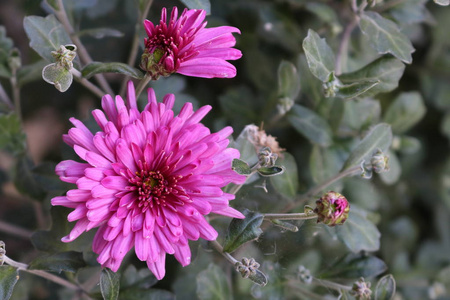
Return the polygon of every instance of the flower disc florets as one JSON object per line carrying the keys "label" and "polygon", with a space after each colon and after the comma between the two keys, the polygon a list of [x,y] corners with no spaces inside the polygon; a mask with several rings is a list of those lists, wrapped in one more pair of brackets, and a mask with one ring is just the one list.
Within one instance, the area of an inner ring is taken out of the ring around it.
{"label": "flower disc florets", "polygon": [[344,223],[348,217],[350,206],[346,198],[342,195],[336,192],[331,191],[328,192],[318,200],[316,202],[316,207],[314,211],[317,215],[317,223],[321,222],[329,226],[332,226],[344,224]]}
{"label": "flower disc florets", "polygon": [[133,248],[138,258],[145,262],[158,279],[164,278],[166,253],[171,254],[184,266],[189,265],[191,256],[188,241],[200,238],[215,240],[218,234],[203,216],[214,213],[237,218],[244,218],[242,214],[227,205],[234,195],[223,192],[221,188],[231,182],[239,184],[245,182],[245,176],[238,175],[231,168],[232,160],[239,157],[239,151],[227,147],[232,129],[227,127],[216,133],[211,133],[200,121],[212,107],[205,106],[194,112],[191,103],[186,103],[176,117],[172,110],[175,99],[173,95],[167,95],[162,103],[157,103],[153,90],[149,90],[148,104],[141,113],[137,108],[134,86],[129,82],[128,87],[128,96],[126,104],[119,95],[114,99],[107,94],[102,100],[103,111],[95,110],[93,115],[101,130],[93,135],[80,121],[72,118],[71,122],[75,125],[64,137],[65,142],[70,145],[84,162],[62,161],[55,169],[61,180],[76,184],[78,188],[68,191],[67,195],[53,198],[51,203],[75,209],[68,215],[68,220],[77,222],[69,235],[63,238],[63,242],[71,242],[84,232],[98,227],[93,243],[93,251],[99,255],[97,260],[103,266],[117,272],[126,253]]}
{"label": "flower disc florets", "polygon": [[225,26],[210,28],[205,28],[207,22],[204,21],[206,14],[205,10],[185,9],[178,18],[178,9],[173,7],[169,21],[167,18],[167,9],[163,8],[159,24],[155,25],[146,19],[144,25],[148,36],[145,40],[145,49],[141,59],[140,67],[148,73],[152,79],[156,79],[160,76],[167,76],[175,72],[189,76],[209,78],[218,77],[223,78],[227,77],[231,78],[236,75],[236,68],[226,60],[238,60],[242,55],[241,51],[232,48],[237,42],[231,33],[241,33],[236,27]]}

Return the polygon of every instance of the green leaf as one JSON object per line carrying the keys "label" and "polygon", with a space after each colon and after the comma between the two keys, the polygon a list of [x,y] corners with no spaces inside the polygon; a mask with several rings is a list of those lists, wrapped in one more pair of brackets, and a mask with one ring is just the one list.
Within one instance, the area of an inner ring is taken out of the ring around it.
{"label": "green leaf", "polygon": [[390,185],[396,183],[399,179],[401,175],[401,167],[400,162],[397,156],[394,152],[388,150],[387,154],[389,158],[388,167],[389,165],[389,170],[385,172],[380,173],[379,175],[381,179],[385,184]]}
{"label": "green leaf", "polygon": [[94,29],[90,29],[79,31],[77,36],[81,36],[86,35],[91,36],[97,39],[101,39],[107,37],[123,37],[124,35],[123,33],[115,29],[109,28],[92,28]]}
{"label": "green leaf", "polygon": [[448,6],[450,4],[450,0],[434,0],[435,3],[442,6]]}
{"label": "green leaf", "polygon": [[282,60],[278,68],[278,97],[286,97],[295,100],[299,94],[300,90],[300,78],[295,65],[287,61]]}
{"label": "green leaf", "polygon": [[216,265],[211,263],[206,270],[203,271],[198,274],[196,279],[197,283],[197,294],[200,300],[228,300],[232,299],[231,290],[228,286],[227,282],[227,278],[225,274],[220,267]]}
{"label": "green leaf", "polygon": [[344,164],[342,171],[354,166],[360,165],[363,160],[368,160],[372,155],[374,151],[378,148],[385,152],[386,152],[392,141],[392,134],[391,129],[389,124],[382,123],[373,127],[366,135],[358,144],[354,150],[353,150]]}
{"label": "green leaf", "polygon": [[81,252],[71,251],[61,252],[53,254],[47,255],[40,255],[39,257],[32,261],[29,267],[30,269],[34,269],[50,271],[60,273],[63,271],[72,272],[76,272],[78,269],[87,266],[83,258],[83,254]]}
{"label": "green leaf", "polygon": [[19,278],[19,273],[17,268],[10,266],[0,266],[0,299],[8,300],[11,296],[15,285],[17,282]]}
{"label": "green leaf", "polygon": [[326,42],[325,39],[321,39],[317,33],[309,28],[307,37],[303,41],[303,46],[309,67],[314,76],[321,80],[322,82],[326,82],[330,73],[334,70],[334,65],[335,61],[334,54],[332,50]]}
{"label": "green leaf", "polygon": [[400,138],[400,142],[398,150],[403,154],[411,154],[415,153],[420,149],[421,145],[421,143],[417,138],[409,136],[402,135]]}
{"label": "green leaf", "polygon": [[225,242],[223,247],[223,251],[231,253],[232,252],[242,245],[246,243],[257,239],[263,232],[260,227],[264,217],[261,213],[250,211],[246,209],[242,212],[245,216],[245,219],[233,219],[230,223],[225,238]]}
{"label": "green leaf", "polygon": [[96,74],[101,73],[118,73],[138,79],[142,79],[144,75],[141,71],[126,64],[117,62],[105,63],[97,62],[93,62],[83,68],[82,73],[82,77],[89,78]]}
{"label": "green leaf", "polygon": [[345,84],[338,87],[338,91],[336,92],[336,96],[348,100],[353,99],[353,98],[362,96],[368,91],[380,83],[378,80],[366,80],[364,81],[354,82],[350,84],[345,85]]}
{"label": "green leaf", "polygon": [[45,81],[49,83],[54,85],[57,90],[61,92],[65,92],[71,85],[73,80],[73,76],[71,72],[64,67],[54,63],[46,66],[42,71],[42,76]]}
{"label": "green leaf", "polygon": [[158,281],[151,271],[146,267],[137,270],[134,265],[128,265],[126,269],[122,273],[122,275],[120,279],[120,283],[121,289],[132,288],[147,288],[157,283]]}
{"label": "green leaf", "polygon": [[14,183],[16,187],[20,192],[38,200],[42,200],[46,197],[46,192],[39,182],[38,183],[36,179],[36,175],[32,172],[35,166],[31,159],[27,157],[22,157],[18,159],[14,170]]}
{"label": "green leaf", "polygon": [[294,105],[291,110],[287,114],[287,118],[290,123],[298,132],[306,137],[311,143],[319,145],[325,147],[331,145],[332,141],[332,135],[331,130],[327,122],[323,118],[313,111],[309,109],[299,105]]}
{"label": "green leaf", "polygon": [[377,13],[372,11],[367,11],[362,14],[359,24],[361,30],[368,38],[373,48],[379,52],[377,53],[384,54],[389,53],[406,63],[412,63],[412,58],[411,53],[415,51],[408,37],[400,31],[395,23],[383,17]]}
{"label": "green leaf", "polygon": [[201,9],[205,10],[207,15],[209,15],[211,12],[211,5],[209,0],[179,0],[190,9]]}
{"label": "green leaf", "polygon": [[379,101],[367,98],[356,101],[346,101],[345,103],[344,114],[342,122],[342,128],[347,130],[359,132],[363,132],[380,121],[381,111],[381,107]]}
{"label": "green leaf", "polygon": [[396,283],[394,277],[390,274],[383,276],[378,282],[375,288],[375,300],[390,300],[394,298],[396,287]]}
{"label": "green leaf", "polygon": [[24,154],[26,147],[26,136],[22,129],[20,120],[18,116],[14,113],[10,113],[8,114],[0,114],[0,149],[11,152],[16,155]]}
{"label": "green leaf", "polygon": [[49,15],[45,18],[38,16],[28,16],[24,18],[24,28],[27,35],[30,40],[30,47],[34,49],[40,56],[50,62],[55,62],[51,52],[59,49],[60,45],[73,44],[69,36],[65,31],[62,24],[58,21],[54,15]]}
{"label": "green leaf", "polygon": [[103,268],[101,273],[100,280],[100,289],[104,300],[114,300],[118,299],[119,295],[120,285],[120,274],[112,271],[108,268]]}
{"label": "green leaf", "polygon": [[[324,182],[338,173],[342,165],[342,162],[338,152],[332,147],[327,148],[323,148],[316,145],[312,148],[311,154],[309,160],[309,167],[313,181],[316,183]],[[330,190],[340,190],[342,184],[340,181],[327,187]]]}
{"label": "green leaf", "polygon": [[232,164],[232,169],[237,173],[241,175],[249,175],[252,173],[251,169],[248,164],[244,161],[237,159],[233,159]]}
{"label": "green leaf", "polygon": [[6,35],[6,30],[4,26],[0,26],[0,77],[9,78],[12,76],[11,71],[8,62],[9,56],[10,58],[11,51],[13,48],[13,43],[12,39],[8,38]]}
{"label": "green leaf", "polygon": [[402,76],[404,71],[405,65],[393,57],[386,56],[378,59],[358,70],[353,72],[340,75],[339,78],[343,84],[350,84],[354,82],[369,81],[379,81],[379,84],[366,91],[362,96],[367,97],[372,97],[379,93],[385,93],[394,90],[398,85],[399,80]]}
{"label": "green leaf", "polygon": [[264,287],[265,286],[267,285],[268,281],[267,277],[263,272],[258,269],[256,269],[254,274],[252,274],[247,278],[249,279],[260,286]]}
{"label": "green leaf", "polygon": [[380,246],[380,237],[381,235],[377,228],[367,217],[367,212],[361,209],[357,209],[356,207],[351,207],[348,218],[344,224],[335,227],[337,238],[346,245],[348,249],[355,253],[362,251],[377,251]]}
{"label": "green leaf", "polygon": [[262,167],[258,169],[258,172],[261,176],[266,177],[270,177],[279,175],[283,174],[285,170],[283,166],[274,166],[272,167]]}
{"label": "green leaf", "polygon": [[404,133],[412,127],[418,122],[422,119],[426,112],[426,108],[423,100],[421,96],[418,92],[404,92],[397,96],[388,108],[384,116],[384,122],[388,123],[391,125],[393,133],[398,134]]}
{"label": "green leaf", "polygon": [[396,5],[389,9],[389,13],[400,25],[400,27],[405,27],[401,25],[408,24],[412,24],[426,22],[430,14],[427,10],[425,6],[427,0],[409,0],[411,1],[400,3]]}
{"label": "green leaf", "polygon": [[293,199],[297,193],[299,185],[298,173],[296,159],[289,153],[285,152],[277,159],[277,163],[281,164],[285,168],[285,172],[278,176],[271,177],[270,179],[271,183],[276,190],[287,198],[289,199]]}
{"label": "green leaf", "polygon": [[326,278],[353,279],[362,277],[367,278],[367,277],[371,278],[383,273],[387,270],[386,264],[380,259],[374,256],[366,256],[362,255],[348,254],[331,266],[328,271],[318,277],[322,278]]}

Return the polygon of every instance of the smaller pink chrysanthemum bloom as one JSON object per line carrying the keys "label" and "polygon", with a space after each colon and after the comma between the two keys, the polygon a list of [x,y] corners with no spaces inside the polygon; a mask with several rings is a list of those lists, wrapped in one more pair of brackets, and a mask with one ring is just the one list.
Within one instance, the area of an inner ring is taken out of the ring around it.
{"label": "smaller pink chrysanthemum bloom", "polygon": [[316,201],[316,207],[314,211],[317,215],[317,222],[320,223],[321,222],[327,225],[332,227],[336,225],[341,225],[345,222],[349,215],[350,205],[345,197],[339,193],[331,191],[329,191]]}
{"label": "smaller pink chrysanthemum bloom", "polygon": [[239,29],[229,26],[223,26],[211,28],[204,28],[208,22],[204,21],[206,14],[205,10],[185,9],[178,19],[178,10],[175,6],[168,21],[166,8],[163,8],[159,25],[155,25],[148,20],[144,20],[144,26],[148,36],[145,40],[145,50],[142,56],[140,65],[154,80],[161,76],[167,76],[176,72],[184,75],[207,78],[230,78],[236,76],[236,68],[226,60],[238,60],[242,55],[240,50],[232,48],[237,43],[232,33],[240,33]]}
{"label": "smaller pink chrysanthemum bloom", "polygon": [[153,90],[149,89],[147,105],[141,113],[137,107],[134,86],[129,81],[127,103],[118,95],[114,100],[109,94],[102,98],[103,111],[94,109],[93,115],[101,130],[93,135],[79,120],[72,118],[71,122],[75,125],[64,137],[65,142],[70,145],[84,162],[63,161],[57,165],[56,172],[63,181],[76,184],[77,188],[68,191],[66,195],[53,198],[50,203],[75,209],[68,215],[68,220],[76,223],[69,235],[63,238],[62,242],[71,242],[84,232],[98,227],[93,243],[93,251],[99,255],[97,260],[103,266],[117,272],[124,257],[133,247],[137,257],[146,262],[149,268],[159,280],[165,276],[165,254],[172,254],[184,267],[190,263],[191,256],[188,241],[197,239],[216,240],[217,232],[207,221],[204,216],[213,213],[236,218],[245,218],[242,214],[229,206],[229,201],[234,199],[234,195],[223,192],[221,188],[232,182],[242,184],[246,178],[232,171],[232,161],[240,155],[238,150],[227,147],[232,129],[227,127],[216,133],[210,133],[209,129],[199,122],[212,107],[206,105],[194,112],[191,103],[186,103],[176,117],[172,109],[175,99],[173,95],[166,95],[162,104],[157,102]]}

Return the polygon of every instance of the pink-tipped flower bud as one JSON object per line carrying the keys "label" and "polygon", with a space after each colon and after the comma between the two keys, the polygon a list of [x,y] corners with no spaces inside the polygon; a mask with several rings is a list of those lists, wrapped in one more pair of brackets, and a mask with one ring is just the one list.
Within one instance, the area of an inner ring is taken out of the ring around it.
{"label": "pink-tipped flower bud", "polygon": [[316,207],[314,211],[317,215],[317,222],[320,223],[321,222],[329,226],[341,225],[345,222],[348,217],[350,205],[345,197],[339,193],[331,191],[329,191],[316,201]]}
{"label": "pink-tipped flower bud", "polygon": [[360,300],[370,300],[372,292],[370,288],[371,284],[370,282],[365,282],[364,278],[361,277],[358,281],[354,282],[352,289],[350,293],[352,295],[357,299]]}

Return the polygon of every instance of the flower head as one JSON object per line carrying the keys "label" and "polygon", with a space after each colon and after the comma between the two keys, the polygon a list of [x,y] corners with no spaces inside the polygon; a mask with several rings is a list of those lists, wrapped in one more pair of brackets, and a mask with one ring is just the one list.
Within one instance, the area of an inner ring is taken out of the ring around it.
{"label": "flower head", "polygon": [[321,222],[329,226],[332,226],[344,224],[344,223],[348,217],[350,206],[347,200],[344,196],[337,192],[329,191],[316,202],[316,207],[313,211],[318,214],[317,223]]}
{"label": "flower head", "polygon": [[63,161],[57,165],[56,172],[63,181],[77,184],[77,189],[69,190],[66,195],[53,198],[52,205],[59,205],[75,209],[68,215],[68,221],[77,221],[70,234],[63,238],[63,242],[71,242],[84,232],[98,227],[93,243],[93,251],[99,255],[97,260],[103,266],[117,272],[126,253],[134,247],[137,258],[145,262],[159,280],[165,276],[165,256],[172,253],[183,266],[189,265],[191,255],[187,240],[196,240],[200,237],[210,241],[216,239],[218,232],[205,220],[204,215],[214,213],[237,218],[244,218],[242,214],[228,205],[235,195],[224,193],[221,188],[231,182],[243,183],[246,178],[231,170],[232,160],[239,157],[238,150],[227,147],[232,129],[227,127],[216,133],[210,133],[209,129],[199,122],[212,107],[206,105],[194,112],[191,103],[186,103],[176,117],[172,110],[175,99],[173,95],[166,95],[162,104],[157,102],[153,90],[149,90],[147,105],[141,113],[137,108],[134,86],[130,81],[128,85],[128,95],[126,103],[119,95],[114,100],[109,94],[102,98],[103,111],[94,109],[93,115],[101,130],[93,135],[78,119],[70,119],[74,125],[64,137],[65,142],[70,145],[84,162]]}
{"label": "flower head", "polygon": [[236,27],[225,26],[210,28],[204,28],[208,22],[204,21],[206,14],[205,10],[185,9],[178,18],[178,9],[174,6],[168,21],[166,7],[162,10],[160,23],[156,25],[145,19],[144,26],[148,36],[145,40],[145,50],[141,60],[141,68],[146,71],[154,80],[161,76],[167,76],[176,72],[184,75],[207,78],[219,77],[223,78],[236,76],[236,68],[226,60],[238,60],[242,55],[241,51],[233,48],[236,42],[232,32],[241,33]]}

